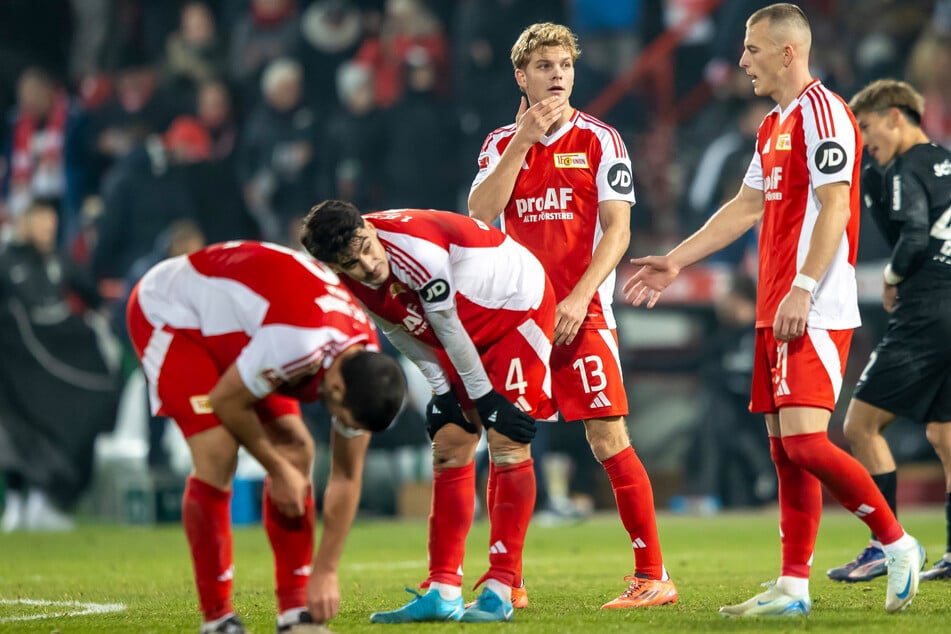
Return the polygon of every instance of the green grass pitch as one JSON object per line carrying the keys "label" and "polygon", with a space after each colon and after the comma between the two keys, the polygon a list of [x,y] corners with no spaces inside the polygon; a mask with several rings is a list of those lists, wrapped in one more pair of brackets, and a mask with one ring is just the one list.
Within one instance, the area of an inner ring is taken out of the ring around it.
{"label": "green grass pitch", "polygon": [[[625,534],[615,516],[603,515],[574,526],[552,528],[530,527],[524,562],[531,605],[508,624],[427,624],[396,626],[370,625],[368,615],[375,610],[396,608],[410,597],[404,590],[425,578],[426,524],[421,521],[359,520],[350,537],[340,571],[343,610],[331,624],[336,632],[458,632],[462,631],[547,633],[578,632],[787,632],[791,631],[944,632],[951,621],[951,582],[924,583],[914,603],[904,614],[888,615],[884,612],[885,579],[858,585],[837,584],[825,579],[824,570],[853,558],[868,536],[862,523],[843,512],[828,510],[821,525],[811,583],[813,614],[808,619],[726,620],[717,615],[718,606],[743,600],[760,590],[759,584],[778,575],[779,551],[776,511],[700,517],[660,515],[659,522],[666,563],[681,592],[679,604],[646,610],[599,610],[599,606],[625,589],[624,575],[630,573],[631,555]],[[179,526],[133,527],[85,525],[71,534],[0,534],[0,632],[34,633],[139,632],[196,632],[199,623],[184,537]],[[262,528],[252,527],[235,530],[235,604],[250,630],[259,633],[275,631],[270,554]],[[943,508],[903,512],[904,525],[923,542],[932,561],[943,553],[945,537]],[[486,570],[488,526],[480,520],[469,535],[466,577],[470,584]],[[91,604],[125,604],[121,611],[97,614],[79,614]],[[476,596],[467,586],[466,599]]]}

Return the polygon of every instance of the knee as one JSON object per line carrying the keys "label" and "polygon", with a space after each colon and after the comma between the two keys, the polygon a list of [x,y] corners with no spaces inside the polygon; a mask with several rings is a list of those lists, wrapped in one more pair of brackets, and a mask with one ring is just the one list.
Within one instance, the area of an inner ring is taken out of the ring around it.
{"label": "knee", "polygon": [[479,436],[467,432],[463,429],[455,425],[446,425],[437,432],[432,444],[433,469],[461,467],[467,465],[473,460],[479,440]]}
{"label": "knee", "polygon": [[597,420],[585,422],[586,437],[593,454],[600,463],[607,460],[630,446],[630,441],[623,418],[613,421],[607,421]]}
{"label": "knee", "polygon": [[926,427],[926,436],[941,461],[945,464],[946,468],[951,468],[951,423],[929,423]]}
{"label": "knee", "polygon": [[852,446],[865,444],[878,433],[878,429],[863,423],[858,419],[848,414],[843,425],[843,433],[846,439]]}
{"label": "knee", "polygon": [[488,435],[488,439],[490,458],[491,462],[497,466],[505,466],[517,464],[526,461],[531,457],[530,445],[516,442],[503,435],[498,433],[493,430],[489,430]]}

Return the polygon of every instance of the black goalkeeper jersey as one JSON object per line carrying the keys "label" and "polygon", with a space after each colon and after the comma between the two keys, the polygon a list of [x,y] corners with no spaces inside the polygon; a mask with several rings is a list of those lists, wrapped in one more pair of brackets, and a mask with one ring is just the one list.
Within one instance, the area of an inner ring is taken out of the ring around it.
{"label": "black goalkeeper jersey", "polygon": [[915,145],[899,156],[885,169],[880,196],[863,195],[863,200],[876,223],[893,250],[891,260],[892,271],[905,279],[899,284],[899,294],[904,301],[938,292],[951,292],[951,151],[932,143]]}

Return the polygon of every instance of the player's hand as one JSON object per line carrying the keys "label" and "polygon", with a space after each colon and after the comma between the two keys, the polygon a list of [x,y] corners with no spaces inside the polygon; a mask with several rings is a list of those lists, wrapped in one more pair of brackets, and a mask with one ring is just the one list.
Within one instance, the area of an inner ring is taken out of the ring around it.
{"label": "player's hand", "polygon": [[311,484],[309,479],[289,463],[285,463],[276,472],[269,474],[268,490],[271,501],[283,515],[290,517],[300,517],[305,513],[306,498],[310,491]]}
{"label": "player's hand", "polygon": [[895,310],[897,303],[898,291],[897,285],[893,285],[883,282],[883,306],[885,311],[890,314]]}
{"label": "player's hand", "polygon": [[556,307],[554,336],[553,341],[554,345],[568,345],[572,343],[587,314],[590,300],[586,301],[575,297],[572,292],[565,299],[558,303]]}
{"label": "player's hand", "polygon": [[451,391],[444,394],[434,394],[426,407],[426,415],[427,431],[431,440],[435,439],[436,433],[447,424],[455,424],[462,428],[469,433],[475,434],[479,432],[476,427],[464,417],[460,404]]}
{"label": "player's hand", "polygon": [[536,422],[530,415],[517,408],[503,396],[494,390],[473,401],[484,426],[492,429],[518,443],[527,444],[534,438],[536,431]]}
{"label": "player's hand", "polygon": [[808,315],[812,301],[811,293],[798,287],[792,287],[780,303],[774,318],[773,331],[776,340],[787,342],[799,337],[805,333]]}
{"label": "player's hand", "polygon": [[567,107],[568,103],[563,97],[555,95],[547,98],[530,107],[525,96],[521,97],[520,107],[516,116],[516,136],[530,145],[538,142],[561,117]]}
{"label": "player's hand", "polygon": [[335,572],[313,572],[310,577],[306,589],[306,598],[307,608],[316,623],[323,624],[330,620],[339,612],[340,604],[340,595],[338,578]]}
{"label": "player's hand", "polygon": [[679,274],[681,268],[668,256],[646,256],[646,257],[631,259],[630,262],[641,267],[638,271],[627,280],[622,289],[626,300],[638,307],[646,301],[646,308],[652,308],[656,304],[661,294]]}

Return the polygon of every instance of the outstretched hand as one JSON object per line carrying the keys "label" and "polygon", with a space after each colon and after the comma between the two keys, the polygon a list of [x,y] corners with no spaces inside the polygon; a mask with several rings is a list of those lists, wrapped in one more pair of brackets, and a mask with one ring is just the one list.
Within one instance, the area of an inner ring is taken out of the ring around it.
{"label": "outstretched hand", "polygon": [[679,274],[680,268],[667,256],[646,256],[646,257],[631,259],[630,262],[641,267],[638,271],[627,280],[622,289],[626,300],[636,306],[640,306],[646,301],[646,308],[653,308],[662,293]]}

